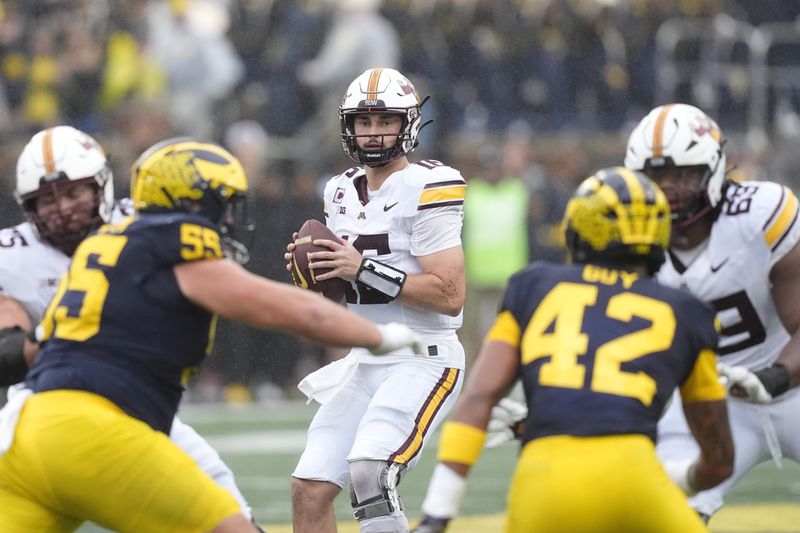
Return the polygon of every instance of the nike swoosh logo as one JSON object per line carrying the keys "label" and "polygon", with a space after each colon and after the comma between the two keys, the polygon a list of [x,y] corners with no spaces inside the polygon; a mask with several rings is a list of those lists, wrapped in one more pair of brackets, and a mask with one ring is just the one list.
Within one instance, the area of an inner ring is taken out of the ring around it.
{"label": "nike swoosh logo", "polygon": [[718,271],[721,268],[727,263],[729,258],[727,258],[717,265],[711,265],[710,268],[711,272],[714,273]]}
{"label": "nike swoosh logo", "polygon": [[398,204],[400,202],[395,202],[395,203],[390,205],[386,204],[385,204],[383,208],[384,212],[388,211]]}

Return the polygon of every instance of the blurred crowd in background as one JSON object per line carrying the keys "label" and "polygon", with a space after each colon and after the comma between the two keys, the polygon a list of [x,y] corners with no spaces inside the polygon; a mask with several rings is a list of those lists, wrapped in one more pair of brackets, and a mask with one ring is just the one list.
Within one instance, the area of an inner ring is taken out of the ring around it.
{"label": "blurred crowd in background", "polygon": [[[109,152],[118,198],[127,195],[130,163],[153,142],[180,134],[220,141],[243,161],[253,188],[252,214],[258,227],[249,269],[277,280],[290,281],[281,256],[292,234],[307,218],[321,218],[321,186],[327,178],[352,166],[340,149],[337,101],[350,81],[369,67],[399,68],[423,95],[432,94],[422,113],[436,121],[421,134],[421,145],[411,159],[435,158],[459,169],[469,182],[463,233],[469,285],[462,336],[470,359],[494,314],[496,301],[509,274],[535,259],[561,260],[558,225],[569,191],[594,169],[622,162],[626,138],[633,125],[652,107],[672,100],[696,104],[718,120],[725,134],[734,178],[767,178],[797,186],[800,157],[800,2],[789,0],[22,0],[0,2],[0,228],[22,220],[12,196],[17,155],[32,134],[49,125],[69,124],[92,134]],[[333,356],[322,348],[284,335],[224,323],[219,329],[217,352],[194,381],[190,398],[273,399],[295,395],[295,382]]]}

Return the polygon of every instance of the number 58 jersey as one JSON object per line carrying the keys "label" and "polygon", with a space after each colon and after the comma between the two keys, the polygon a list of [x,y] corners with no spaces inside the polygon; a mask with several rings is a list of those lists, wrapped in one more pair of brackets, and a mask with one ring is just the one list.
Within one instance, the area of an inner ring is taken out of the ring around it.
{"label": "number 58 jersey", "polygon": [[[357,167],[331,179],[325,187],[324,202],[327,226],[337,235],[349,241],[364,257],[371,258],[413,275],[423,272],[416,258],[460,245],[466,183],[459,172],[436,161],[428,160],[412,164],[390,175],[377,191],[368,191],[364,169]],[[456,331],[462,324],[461,314],[455,317],[403,304],[399,300],[389,301],[388,297],[361,284],[354,283],[345,296],[350,310],[376,323],[402,322],[435,344],[435,339],[456,339]],[[463,362],[449,361],[454,366]]]}
{"label": "number 58 jersey", "polygon": [[657,276],[659,282],[669,286],[687,289],[716,310],[722,328],[718,354],[724,363],[742,365],[755,370],[768,366],[774,362],[790,337],[778,316],[771,293],[770,270],[800,241],[800,224],[798,220],[798,201],[790,189],[777,183],[749,181],[729,184],[718,219],[714,222],[706,247],[689,266],[685,266],[674,253],[670,253]]}

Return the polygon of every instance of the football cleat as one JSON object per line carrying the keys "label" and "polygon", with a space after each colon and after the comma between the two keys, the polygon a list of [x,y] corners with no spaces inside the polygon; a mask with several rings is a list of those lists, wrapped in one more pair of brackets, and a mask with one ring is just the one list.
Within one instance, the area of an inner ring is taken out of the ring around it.
{"label": "football cleat", "polygon": [[450,519],[435,518],[428,515],[424,515],[422,520],[419,525],[412,529],[410,533],[444,533],[449,523]]}

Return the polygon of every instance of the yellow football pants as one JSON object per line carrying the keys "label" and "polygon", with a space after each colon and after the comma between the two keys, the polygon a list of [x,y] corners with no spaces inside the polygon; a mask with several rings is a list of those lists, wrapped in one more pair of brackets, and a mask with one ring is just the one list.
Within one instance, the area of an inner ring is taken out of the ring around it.
{"label": "yellow football pants", "polygon": [[89,392],[61,390],[31,395],[22,410],[11,449],[0,458],[0,528],[3,533],[71,532],[87,519],[115,531],[142,533],[189,533],[210,531],[225,518],[240,512],[239,505],[227,491],[220,487],[165,435],[126,414],[104,397]]}
{"label": "yellow football pants", "polygon": [[708,531],[700,518],[689,506],[683,493],[669,478],[656,457],[653,441],[642,435],[617,436],[589,437],[556,436],[537,439],[528,443],[521,452],[510,490],[506,533],[587,533],[700,533]]}

